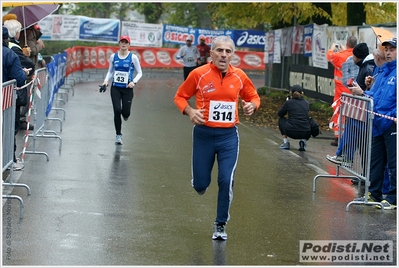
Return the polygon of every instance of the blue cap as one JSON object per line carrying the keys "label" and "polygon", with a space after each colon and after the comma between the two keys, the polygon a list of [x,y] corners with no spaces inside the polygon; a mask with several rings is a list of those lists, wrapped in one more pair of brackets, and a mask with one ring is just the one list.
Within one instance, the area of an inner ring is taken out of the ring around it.
{"label": "blue cap", "polygon": [[388,44],[389,44],[396,48],[397,40],[396,36],[395,38],[392,38],[388,40],[383,42],[382,45],[385,46]]}

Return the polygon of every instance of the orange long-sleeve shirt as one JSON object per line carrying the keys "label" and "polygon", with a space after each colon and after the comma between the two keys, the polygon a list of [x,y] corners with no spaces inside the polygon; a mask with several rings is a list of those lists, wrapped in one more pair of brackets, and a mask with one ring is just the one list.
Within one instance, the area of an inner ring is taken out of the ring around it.
{"label": "orange long-sleeve shirt", "polygon": [[345,50],[336,52],[335,53],[333,49],[328,50],[327,54],[326,55],[328,61],[331,62],[334,67],[334,78],[337,82],[342,84],[342,81],[339,79],[342,79],[342,64],[346,61],[349,56],[352,56],[353,52],[353,48],[350,48]]}
{"label": "orange long-sleeve shirt", "polygon": [[340,98],[342,93],[346,93],[351,94],[351,93],[347,87],[342,83],[342,66],[344,62],[346,62],[347,58],[353,54],[353,47],[342,51],[336,52],[335,53],[333,49],[328,50],[326,56],[328,61],[331,62],[334,67],[334,72],[335,92],[333,101],[335,101]]}
{"label": "orange long-sleeve shirt", "polygon": [[[196,105],[196,109],[205,109],[204,116],[205,121],[204,125],[211,127],[223,127],[221,128],[232,127],[239,123],[238,110],[240,96],[245,102],[253,102],[258,109],[260,105],[260,98],[252,82],[246,74],[241,70],[230,65],[226,74],[223,78],[219,68],[210,63],[192,70],[188,77],[181,85],[178,89],[174,97],[174,102],[178,109],[183,113],[185,108],[189,105],[188,100],[195,95]],[[210,119],[210,109],[213,112]],[[223,107],[221,111],[217,109]]]}

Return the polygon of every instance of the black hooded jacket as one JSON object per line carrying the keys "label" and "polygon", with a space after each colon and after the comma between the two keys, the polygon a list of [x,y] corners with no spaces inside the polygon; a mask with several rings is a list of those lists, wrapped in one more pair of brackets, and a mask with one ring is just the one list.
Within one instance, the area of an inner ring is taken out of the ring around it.
{"label": "black hooded jacket", "polygon": [[370,54],[370,55],[358,62],[357,64],[359,67],[359,71],[357,76],[356,81],[361,88],[365,91],[366,90],[365,79],[367,76],[371,76],[375,67],[375,64],[373,55]]}
{"label": "black hooded jacket", "polygon": [[17,42],[14,38],[10,38],[9,44],[9,48],[15,52],[19,58],[22,66],[23,67],[28,69],[31,68],[33,69],[29,72],[28,76],[30,76],[34,73],[35,69],[35,63],[28,57],[24,55],[18,41]]}

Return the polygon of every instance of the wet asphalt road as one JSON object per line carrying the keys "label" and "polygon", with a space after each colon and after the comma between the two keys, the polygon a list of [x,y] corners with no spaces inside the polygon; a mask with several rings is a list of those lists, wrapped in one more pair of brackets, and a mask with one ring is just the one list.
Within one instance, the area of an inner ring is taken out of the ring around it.
{"label": "wet asphalt road", "polygon": [[[122,127],[124,145],[116,146],[111,102],[109,92],[101,94],[97,90],[100,81],[76,83],[73,94],[65,104],[59,104],[67,113],[60,132],[59,122],[49,122],[46,128],[55,130],[62,138],[62,148],[59,152],[59,139],[43,138],[37,139],[36,148],[49,154],[49,162],[44,155],[25,155],[25,170],[14,173],[19,183],[26,183],[32,189],[29,197],[24,188],[15,188],[13,193],[22,196],[25,205],[24,218],[19,220],[19,204],[17,200],[3,202],[3,265],[73,266],[200,265],[255,265],[260,266],[283,265],[312,265],[299,260],[299,244],[301,240],[394,240],[394,259],[389,265],[396,265],[397,211],[379,211],[372,206],[354,205],[346,213],[345,206],[357,196],[357,190],[348,179],[319,179],[316,193],[312,192],[313,178],[319,173],[335,174],[335,166],[324,158],[326,154],[333,154],[337,148],[330,146],[331,134],[325,133],[320,137],[309,140],[306,152],[299,152],[297,142],[291,141],[291,151],[281,151],[278,147],[282,140],[277,130],[256,127],[246,123],[240,125],[240,155],[235,179],[234,196],[230,212],[231,218],[227,225],[228,241],[212,241],[212,225],[215,218],[217,193],[216,175],[217,165],[215,164],[213,180],[205,195],[199,196],[191,187],[191,171],[190,166],[192,125],[188,118],[180,114],[173,102],[173,96],[182,79],[182,74],[155,73],[144,76],[135,90],[131,117]],[[22,148],[23,133],[19,131],[18,148]],[[254,80],[256,87],[262,86],[262,79]],[[51,112],[54,117],[62,114]]]}

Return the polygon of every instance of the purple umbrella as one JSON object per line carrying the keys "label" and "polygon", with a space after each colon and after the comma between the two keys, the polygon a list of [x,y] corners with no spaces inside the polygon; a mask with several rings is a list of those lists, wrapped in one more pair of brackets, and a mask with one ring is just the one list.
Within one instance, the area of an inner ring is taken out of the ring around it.
{"label": "purple umbrella", "polygon": [[60,5],[56,4],[39,4],[35,5],[24,5],[18,6],[14,8],[8,12],[16,15],[18,20],[21,24],[25,34],[25,41],[26,39],[26,29],[40,21],[47,16],[50,15],[58,9]]}

